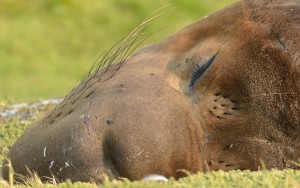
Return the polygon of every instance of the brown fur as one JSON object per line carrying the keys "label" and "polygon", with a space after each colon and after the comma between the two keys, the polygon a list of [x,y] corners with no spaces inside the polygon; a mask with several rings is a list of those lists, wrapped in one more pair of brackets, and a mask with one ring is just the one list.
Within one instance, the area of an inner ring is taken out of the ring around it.
{"label": "brown fur", "polygon": [[[209,170],[223,170],[244,169],[257,170],[260,165],[260,160],[264,161],[267,168],[296,168],[291,161],[298,161],[300,154],[300,28],[300,0],[245,0],[215,13],[187,27],[161,42],[142,49],[121,63],[112,65],[107,69],[98,70],[82,83],[48,116],[36,124],[30,127],[11,149],[9,155],[16,173],[27,174],[25,166],[43,176],[54,176],[60,180],[71,179],[75,181],[88,181],[92,179],[97,182],[101,182],[105,176],[126,177],[132,180],[140,179],[146,175],[154,173],[177,178],[185,176],[181,169],[193,172]],[[202,64],[217,53],[214,61],[191,88],[190,83],[198,64]]]}

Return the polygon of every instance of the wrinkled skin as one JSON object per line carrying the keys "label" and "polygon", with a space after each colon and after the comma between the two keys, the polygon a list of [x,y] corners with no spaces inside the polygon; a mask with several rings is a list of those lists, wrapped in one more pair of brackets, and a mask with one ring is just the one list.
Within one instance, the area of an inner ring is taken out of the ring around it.
{"label": "wrinkled skin", "polygon": [[[95,77],[84,82],[52,112],[42,120],[29,128],[10,150],[9,155],[16,173],[27,175],[26,167],[42,176],[54,176],[62,181],[68,178],[74,181],[102,181],[104,177],[124,177],[135,180],[154,173],[177,178],[184,176],[183,170],[193,172],[211,170],[224,170],[243,169],[258,170],[261,159],[269,169],[298,168],[291,162],[299,160],[300,136],[300,0],[266,0],[246,1],[235,4],[200,20],[159,43],[143,48],[128,58],[122,68],[116,72],[118,64],[113,65],[106,71],[98,70]],[[8,175],[5,167],[2,175]]]}

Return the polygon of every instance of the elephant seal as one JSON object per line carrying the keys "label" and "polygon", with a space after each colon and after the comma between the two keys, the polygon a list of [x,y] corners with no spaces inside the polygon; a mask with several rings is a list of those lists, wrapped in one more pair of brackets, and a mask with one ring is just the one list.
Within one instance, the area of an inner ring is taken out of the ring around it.
{"label": "elephant seal", "polygon": [[[142,48],[129,57],[123,54],[127,47],[117,49],[117,53],[104,58],[102,65],[109,64],[106,68],[96,68],[46,117],[29,128],[16,142],[10,150],[9,154],[15,173],[24,175],[28,174],[27,168],[42,177],[54,176],[60,181],[67,179],[74,181],[89,181],[102,182],[105,177],[125,177],[131,180],[141,179],[149,173],[178,178],[185,176],[184,171],[194,172],[210,170],[225,170],[243,169],[258,170],[262,160],[268,169],[298,168],[294,163],[300,156],[300,0],[244,0],[212,14],[185,28],[158,43]],[[3,176],[7,178],[7,170],[4,166]],[[135,39],[130,45],[139,41]],[[109,61],[120,61],[113,64]]]}

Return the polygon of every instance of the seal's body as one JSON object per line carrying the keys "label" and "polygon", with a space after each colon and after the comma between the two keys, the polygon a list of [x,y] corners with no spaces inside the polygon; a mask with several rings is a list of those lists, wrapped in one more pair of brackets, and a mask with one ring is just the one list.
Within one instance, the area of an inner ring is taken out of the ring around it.
{"label": "seal's body", "polygon": [[41,176],[55,176],[58,180],[89,181],[101,182],[105,176],[124,177],[134,180],[140,179],[149,174],[160,174],[165,176],[178,178],[185,175],[182,170],[193,172],[209,170],[223,170],[244,169],[257,170],[262,159],[267,168],[296,168],[291,161],[299,160],[300,141],[300,0],[281,0],[245,0],[213,14],[187,27],[159,43],[143,48],[125,60],[103,69],[98,69],[86,79],[52,112],[45,118],[29,128],[10,150],[9,155],[16,173],[27,175],[27,168]]}

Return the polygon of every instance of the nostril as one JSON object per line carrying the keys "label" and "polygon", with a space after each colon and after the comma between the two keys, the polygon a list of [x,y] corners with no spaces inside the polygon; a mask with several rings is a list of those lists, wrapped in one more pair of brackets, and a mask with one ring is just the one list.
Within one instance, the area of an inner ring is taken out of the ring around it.
{"label": "nostril", "polygon": [[239,102],[236,100],[232,100],[230,101],[234,104],[237,104]]}

